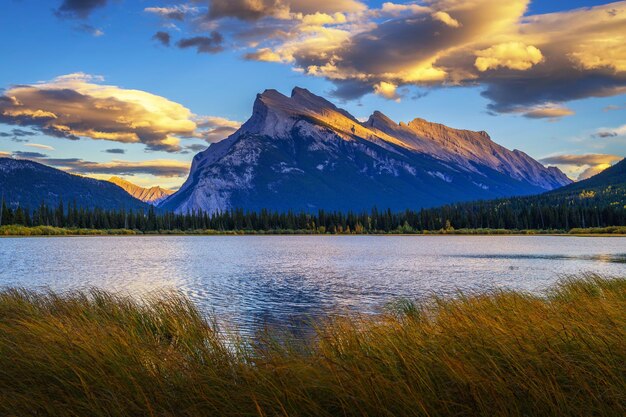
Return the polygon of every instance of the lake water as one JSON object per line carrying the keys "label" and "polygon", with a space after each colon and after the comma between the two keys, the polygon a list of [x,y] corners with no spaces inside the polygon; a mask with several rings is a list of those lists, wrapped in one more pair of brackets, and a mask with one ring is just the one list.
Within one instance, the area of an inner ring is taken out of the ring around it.
{"label": "lake water", "polygon": [[0,287],[19,287],[60,291],[93,287],[141,296],[157,291],[175,289],[182,291],[195,301],[207,312],[214,312],[227,323],[245,332],[253,331],[265,325],[291,325],[303,318],[339,311],[376,312],[390,302],[401,298],[417,299],[434,294],[455,294],[458,290],[473,292],[499,288],[511,288],[537,292],[544,290],[565,274],[574,274],[587,271],[610,275],[626,275],[626,238],[527,236],[198,236],[138,236],[120,237],[0,238]]}

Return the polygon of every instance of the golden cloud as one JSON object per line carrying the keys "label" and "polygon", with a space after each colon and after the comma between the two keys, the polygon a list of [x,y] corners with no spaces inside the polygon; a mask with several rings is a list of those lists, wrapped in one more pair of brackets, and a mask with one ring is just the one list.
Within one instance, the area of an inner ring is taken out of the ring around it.
{"label": "golden cloud", "polygon": [[340,12],[357,12],[366,10],[367,8],[362,2],[354,0],[211,0],[209,3],[209,18],[213,19],[228,18],[237,18],[243,20],[257,20],[265,17],[269,17],[281,19],[290,19],[297,15],[313,15],[317,13],[321,13],[330,14]]}
{"label": "golden cloud", "polygon": [[545,105],[541,105],[529,108],[522,108],[517,112],[523,113],[524,117],[536,119],[546,118],[551,119],[557,119],[565,116],[569,116],[575,114],[574,111],[566,107],[549,103]]}
{"label": "golden cloud", "polygon": [[[399,87],[408,86],[485,85],[484,95],[491,101],[489,109],[496,112],[520,112],[519,108],[529,108],[528,117],[558,118],[572,113],[557,104],[576,99],[626,93],[626,1],[541,15],[527,15],[529,0],[428,0],[420,4],[398,4],[386,1],[380,8],[363,10],[310,8],[299,12],[312,14],[295,17],[293,3],[286,0],[275,3],[288,6],[293,25],[285,27],[284,20],[276,28],[276,35],[256,39],[246,57],[255,60],[288,63],[304,73],[329,79],[338,86],[337,94],[350,99],[371,91],[391,99],[397,97],[380,87],[385,83]],[[263,23],[266,31],[273,21],[268,20]],[[332,13],[341,13],[342,19],[334,19]]]}
{"label": "golden cloud", "polygon": [[543,158],[539,161],[545,164],[556,165],[564,171],[569,176],[577,179],[578,181],[586,179],[601,172],[624,158],[618,155],[602,154],[582,154],[578,155],[568,154],[560,154]]}
{"label": "golden cloud", "polygon": [[445,24],[451,27],[456,28],[460,27],[461,26],[460,22],[453,18],[447,13],[443,11],[437,11],[432,14],[432,17],[436,20],[440,21]]}
{"label": "golden cloud", "polygon": [[204,139],[207,142],[212,143],[220,141],[226,138],[232,134],[241,126],[241,122],[233,121],[222,117],[208,116],[195,118],[198,128],[196,133],[196,137]]}
{"label": "golden cloud", "polygon": [[577,180],[578,181],[584,180],[589,178],[600,173],[613,165],[609,164],[597,164],[599,165],[592,166],[588,168],[587,168],[578,175]]}
{"label": "golden cloud", "polygon": [[74,139],[81,137],[127,143],[144,143],[150,150],[180,151],[179,138],[193,136],[196,128],[192,113],[182,105],[153,94],[138,90],[125,89],[110,85],[96,84],[103,79],[80,73],[58,77],[51,81],[29,85],[14,86],[6,90],[0,98],[0,122],[35,127],[49,135]]}
{"label": "golden cloud", "polygon": [[44,150],[55,150],[55,148],[51,146],[42,144],[34,143],[29,143],[24,145],[24,146],[31,147]]}
{"label": "golden cloud", "polygon": [[531,45],[526,45],[520,42],[510,42],[492,46],[484,50],[478,51],[476,53],[475,67],[482,72],[490,69],[507,68],[521,71],[526,70],[539,63],[543,60],[543,55],[539,49]]}
{"label": "golden cloud", "polygon": [[399,100],[397,92],[397,85],[383,81],[382,81],[374,86],[375,93],[388,99]]}

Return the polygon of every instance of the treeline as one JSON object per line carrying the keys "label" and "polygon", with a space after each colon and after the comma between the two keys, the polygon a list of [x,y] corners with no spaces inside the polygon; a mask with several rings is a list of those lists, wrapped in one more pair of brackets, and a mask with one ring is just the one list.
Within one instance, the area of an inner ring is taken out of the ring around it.
{"label": "treeline", "polygon": [[50,207],[44,204],[32,210],[19,207],[12,209],[3,202],[0,217],[0,225],[47,226],[82,229],[126,229],[144,232],[163,232],[211,230],[220,231],[290,231],[308,233],[406,233],[443,230],[466,229],[553,230],[569,230],[575,228],[626,226],[626,210],[623,204],[593,204],[593,198],[561,199],[556,203],[549,197],[542,196],[450,205],[436,208],[398,212],[373,208],[370,212],[357,213],[320,210],[316,213],[298,212],[279,212],[264,210],[253,212],[235,209],[219,213],[196,211],[185,214],[161,212],[154,208],[145,211],[88,209],[80,208],[73,204],[65,205],[61,202],[57,207]]}

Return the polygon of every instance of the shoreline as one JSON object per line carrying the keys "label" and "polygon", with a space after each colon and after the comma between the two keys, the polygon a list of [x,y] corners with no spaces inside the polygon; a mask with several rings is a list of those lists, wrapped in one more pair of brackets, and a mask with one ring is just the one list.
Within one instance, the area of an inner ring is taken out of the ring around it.
{"label": "shoreline", "polygon": [[31,237],[110,237],[115,236],[119,237],[128,236],[138,237],[161,236],[557,236],[580,237],[626,237],[626,233],[622,231],[623,227],[599,228],[601,229],[615,229],[619,232],[595,232],[598,228],[580,229],[572,229],[576,231],[554,230],[519,230],[497,229],[463,229],[447,231],[441,231],[370,233],[308,233],[301,231],[285,231],[281,230],[259,231],[244,230],[228,231],[209,230],[203,231],[142,232],[138,230],[122,229],[80,229],[58,228],[50,226],[37,227],[11,226],[0,226],[0,238]]}

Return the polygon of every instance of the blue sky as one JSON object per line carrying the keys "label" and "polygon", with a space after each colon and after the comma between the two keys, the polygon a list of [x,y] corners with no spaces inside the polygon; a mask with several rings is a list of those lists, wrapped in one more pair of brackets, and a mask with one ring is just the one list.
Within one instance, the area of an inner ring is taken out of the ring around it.
{"label": "blue sky", "polygon": [[[242,122],[249,117],[255,95],[269,87],[288,94],[295,85],[327,97],[359,118],[380,110],[396,121],[408,121],[417,117],[459,128],[488,131],[493,140],[511,149],[521,149],[537,159],[565,155],[570,159],[550,159],[573,177],[596,165],[605,166],[626,155],[626,104],[623,47],[610,57],[616,62],[602,63],[604,67],[580,61],[586,72],[578,83],[583,84],[599,74],[610,81],[610,89],[599,93],[589,90],[576,96],[552,94],[545,103],[533,96],[528,102],[481,96],[487,85],[516,72],[539,78],[548,73],[534,70],[555,61],[548,54],[552,46],[535,34],[543,62],[529,57],[531,70],[497,67],[479,74],[479,78],[460,82],[420,80],[408,81],[397,67],[389,66],[384,75],[371,75],[369,68],[380,67],[369,62],[362,63],[371,78],[366,82],[358,81],[359,96],[336,93],[341,82],[326,73],[314,74],[303,63],[328,64],[318,55],[312,58],[301,51],[292,54],[292,40],[274,40],[261,34],[253,41],[241,41],[244,32],[262,27],[281,28],[313,10],[302,0],[289,8],[290,18],[277,17],[279,12],[271,11],[251,19],[235,13],[211,19],[201,19],[214,6],[210,0],[187,5],[198,9],[181,19],[170,19],[145,8],[181,8],[184,2],[116,0],[62,1],[9,0],[3,11],[0,76],[0,87],[7,96],[19,85],[54,84],[56,78],[69,74],[83,74],[65,87],[85,84],[114,86],[123,90],[140,90],[182,105],[196,117],[207,116]],[[2,119],[0,125],[0,153],[37,157],[54,165],[77,172],[100,177],[117,174],[142,185],[162,184],[174,188],[184,180],[183,168],[209,136],[196,135],[193,139],[179,129],[167,134],[181,138],[179,151],[147,144],[143,139],[138,143],[127,143],[117,138],[106,140],[83,136],[85,120],[76,141],[42,128],[38,122],[14,117]],[[518,20],[547,13],[567,13],[575,8],[607,5],[611,2],[535,0],[524,6],[525,13]],[[212,36],[213,31],[221,34],[220,52],[204,53],[176,46],[177,40]],[[360,29],[349,28],[351,39],[376,25],[381,29],[392,20],[410,18],[409,13],[425,13],[417,9],[359,20]],[[345,12],[320,2],[324,15],[349,14],[353,10],[382,10],[383,2],[362,2],[345,0]],[[444,9],[446,0],[418,3],[394,2],[400,6],[414,5],[449,11],[446,16],[464,16],[462,11],[457,15],[454,8]],[[263,48],[284,55],[276,62],[242,58]],[[432,54],[440,54],[430,46],[437,38],[415,38],[409,50],[419,55],[421,44]],[[557,109],[558,117],[529,117],[538,107],[543,111],[546,106]],[[153,167],[158,164],[175,165],[173,161],[180,161],[177,177]],[[623,17],[626,2],[615,2],[606,13]],[[172,37],[169,47],[152,38],[159,31],[166,32]],[[350,67],[337,67],[341,77],[360,69],[352,63]],[[379,51],[387,51],[394,46],[382,44],[370,51],[374,61]],[[89,167],[61,163],[66,159],[93,162]],[[390,94],[373,92],[381,85],[394,85]],[[459,30],[470,26],[470,21],[454,21]],[[570,57],[587,57],[589,51],[573,51]],[[482,51],[495,51],[481,39]],[[364,55],[348,51],[357,63]],[[222,127],[224,122],[208,123],[210,129]],[[14,129],[32,132],[21,136],[14,136]],[[455,62],[451,65],[460,74],[463,65]],[[586,28],[586,39],[594,36],[593,29]],[[503,44],[520,45],[516,38]],[[549,72],[558,76],[560,68],[554,67]],[[532,44],[524,40],[524,54]],[[516,94],[508,86],[507,97]],[[325,27],[347,28],[345,24]],[[479,3],[491,0],[472,0]],[[120,153],[105,152],[113,149]]]}

